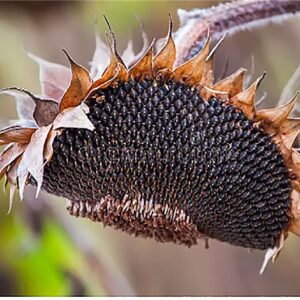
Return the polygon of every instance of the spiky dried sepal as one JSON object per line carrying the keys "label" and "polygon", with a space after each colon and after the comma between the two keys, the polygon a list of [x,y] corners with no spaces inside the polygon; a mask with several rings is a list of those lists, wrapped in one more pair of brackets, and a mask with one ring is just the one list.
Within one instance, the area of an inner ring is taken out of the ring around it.
{"label": "spiky dried sepal", "polygon": [[72,78],[69,86],[67,90],[60,101],[60,106],[59,108],[60,112],[67,108],[77,106],[81,103],[91,86],[91,81],[89,73],[86,69],[74,62],[74,60],[70,57],[66,51],[64,51],[69,61],[71,67],[72,73]]}

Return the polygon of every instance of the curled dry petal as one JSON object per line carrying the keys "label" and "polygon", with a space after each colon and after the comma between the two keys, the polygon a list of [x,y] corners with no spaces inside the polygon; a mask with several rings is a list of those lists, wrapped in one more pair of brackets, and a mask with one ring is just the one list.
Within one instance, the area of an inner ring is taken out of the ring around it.
{"label": "curled dry petal", "polygon": [[21,199],[23,198],[24,188],[25,188],[26,180],[30,173],[37,183],[37,191],[36,195],[37,197],[42,186],[44,170],[44,151],[46,140],[50,131],[52,127],[52,124],[45,127],[39,127],[36,131],[32,136],[30,142],[27,147],[23,155],[20,163],[18,169],[19,186],[20,190],[20,195]]}
{"label": "curled dry petal", "polygon": [[72,72],[72,77],[71,81],[67,90],[63,96],[60,102],[60,106],[59,108],[60,112],[67,108],[76,106],[80,104],[85,97],[92,83],[88,71],[84,68],[73,61],[66,51],[64,51],[67,56],[69,60]]}
{"label": "curled dry petal", "polygon": [[47,61],[31,53],[27,53],[29,57],[35,61],[39,65],[40,71],[40,79],[42,94],[45,98],[53,99],[59,101],[63,95],[69,83],[71,75],[70,70],[65,66]]}
{"label": "curled dry petal", "polygon": [[53,124],[53,128],[54,130],[62,128],[80,128],[87,129],[92,131],[95,129],[94,126],[88,118],[84,111],[82,106],[75,106],[77,107],[68,108],[66,109],[58,115]]}

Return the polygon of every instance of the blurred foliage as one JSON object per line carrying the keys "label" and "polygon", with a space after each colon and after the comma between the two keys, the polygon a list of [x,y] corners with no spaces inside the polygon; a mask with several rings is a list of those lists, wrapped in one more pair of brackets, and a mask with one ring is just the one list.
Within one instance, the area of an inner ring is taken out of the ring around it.
{"label": "blurred foliage", "polygon": [[[300,241],[295,238],[289,239],[276,265],[269,266],[263,276],[257,275],[263,254],[257,251],[250,255],[243,249],[212,241],[210,251],[205,250],[202,244],[190,249],[171,244],[159,244],[154,241],[135,238],[91,222],[68,216],[62,200],[46,195],[36,200],[29,191],[23,203],[19,203],[17,195],[11,213],[7,216],[8,194],[2,192],[3,181],[0,185],[0,295],[41,295],[53,296],[76,295],[278,295],[296,295],[300,293],[298,274],[300,264],[297,255],[300,249]],[[118,38],[118,48],[124,48],[129,37],[134,39],[136,51],[141,47],[140,29],[135,15],[145,23],[145,29],[151,38],[165,36],[167,29],[167,14],[171,13],[177,27],[176,9],[181,8],[189,9],[211,5],[213,1],[180,1],[148,1],[16,2],[1,2],[0,19],[0,86],[21,86],[39,94],[37,66],[25,54],[23,47],[49,60],[66,63],[60,48],[67,48],[79,62],[86,65],[93,52],[94,42],[94,24],[102,34],[107,28],[102,18],[103,13],[107,16]],[[251,32],[240,33],[224,42],[216,57],[216,73],[221,75],[227,58],[229,60],[229,73],[242,65],[251,69],[251,54],[255,59],[254,78],[266,70],[268,75],[261,88],[269,93],[263,106],[274,106],[282,89],[300,62],[300,43],[299,20],[293,20],[279,25],[275,25]],[[15,105],[10,97],[1,95],[0,108],[0,122],[16,118]]]}

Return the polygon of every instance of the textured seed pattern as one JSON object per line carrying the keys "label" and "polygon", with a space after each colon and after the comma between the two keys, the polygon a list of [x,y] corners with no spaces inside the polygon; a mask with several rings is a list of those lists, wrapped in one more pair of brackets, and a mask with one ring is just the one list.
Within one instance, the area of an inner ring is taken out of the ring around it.
{"label": "textured seed pattern", "polygon": [[239,110],[214,98],[204,103],[196,89],[170,80],[166,82],[144,80],[124,83],[101,90],[86,102],[90,109],[89,117],[96,128],[94,132],[78,129],[67,129],[54,141],[54,156],[45,169],[43,188],[49,192],[74,201],[98,203],[101,198],[108,196],[119,201],[125,198],[131,200],[139,198],[156,205],[168,206],[174,209],[182,210],[199,231],[207,236],[236,245],[251,248],[264,249],[275,246],[282,230],[288,226],[291,187],[283,158],[269,136],[256,126]]}

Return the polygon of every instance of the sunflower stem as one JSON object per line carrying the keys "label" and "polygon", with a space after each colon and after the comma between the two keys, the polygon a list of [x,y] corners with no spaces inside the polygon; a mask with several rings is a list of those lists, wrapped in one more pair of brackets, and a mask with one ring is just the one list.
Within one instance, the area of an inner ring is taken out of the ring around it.
{"label": "sunflower stem", "polygon": [[194,56],[204,44],[206,38],[207,24],[209,24],[211,34],[212,42],[216,42],[220,37],[226,33],[232,35],[237,32],[263,26],[271,22],[278,22],[295,15],[300,9],[300,1],[292,0],[237,0],[229,3],[225,3],[205,9],[197,9],[189,11],[179,10],[178,13],[180,20],[180,27],[175,36],[175,41],[178,49],[177,56],[177,66]]}

